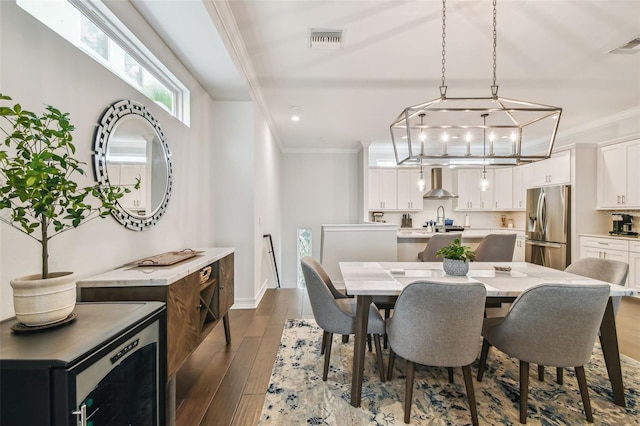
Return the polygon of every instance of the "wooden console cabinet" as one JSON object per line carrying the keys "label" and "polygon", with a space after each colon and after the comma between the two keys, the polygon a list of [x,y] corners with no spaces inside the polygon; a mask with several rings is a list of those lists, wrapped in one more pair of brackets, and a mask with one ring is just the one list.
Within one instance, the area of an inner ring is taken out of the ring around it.
{"label": "wooden console cabinet", "polygon": [[99,275],[78,281],[81,301],[158,301],[166,303],[167,313],[167,334],[166,338],[168,387],[167,392],[169,425],[175,413],[175,373],[222,318],[227,345],[231,340],[228,312],[234,301],[234,249],[228,248],[202,249],[202,254],[173,266],[161,267],[124,267]]}

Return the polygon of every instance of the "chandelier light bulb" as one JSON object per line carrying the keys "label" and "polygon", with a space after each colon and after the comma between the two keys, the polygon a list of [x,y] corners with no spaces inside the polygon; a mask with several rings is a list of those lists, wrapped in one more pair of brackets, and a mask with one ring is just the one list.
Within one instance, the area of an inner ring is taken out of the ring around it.
{"label": "chandelier light bulb", "polygon": [[471,133],[469,130],[466,134],[466,140],[467,142],[471,142]]}
{"label": "chandelier light bulb", "polygon": [[511,134],[511,141],[514,142],[515,142],[517,138],[516,133],[514,130]]}
{"label": "chandelier light bulb", "polygon": [[296,106],[292,106],[294,107],[291,107],[291,120],[295,122],[301,121],[300,120],[300,108]]}
{"label": "chandelier light bulb", "polygon": [[447,142],[449,137],[447,133],[445,132],[447,131],[443,132],[442,139],[445,142]]}
{"label": "chandelier light bulb", "polygon": [[492,131],[490,134],[489,138],[491,139],[489,140],[493,142],[495,139],[495,133]]}
{"label": "chandelier light bulb", "polygon": [[426,183],[423,176],[423,174],[421,171],[420,177],[417,183],[417,187],[420,192],[424,192],[426,188]]}
{"label": "chandelier light bulb", "polygon": [[486,191],[488,188],[489,184],[486,173],[486,170],[483,170],[480,184],[481,188],[482,191]]}
{"label": "chandelier light bulb", "polygon": [[426,141],[426,134],[421,129],[420,135],[420,139],[422,142]]}

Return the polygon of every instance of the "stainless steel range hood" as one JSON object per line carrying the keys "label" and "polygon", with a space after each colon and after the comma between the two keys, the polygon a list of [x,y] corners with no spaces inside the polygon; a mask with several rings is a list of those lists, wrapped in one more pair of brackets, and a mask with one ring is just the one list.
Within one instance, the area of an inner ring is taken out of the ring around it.
{"label": "stainless steel range hood", "polygon": [[431,168],[431,189],[424,194],[423,198],[428,199],[443,199],[458,198],[458,195],[452,193],[442,188],[442,168]]}

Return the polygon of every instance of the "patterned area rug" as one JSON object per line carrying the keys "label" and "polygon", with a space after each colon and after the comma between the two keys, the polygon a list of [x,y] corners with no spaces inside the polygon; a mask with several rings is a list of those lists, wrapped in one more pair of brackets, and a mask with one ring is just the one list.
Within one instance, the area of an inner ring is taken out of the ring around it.
{"label": "patterned area rug", "polygon": [[[396,358],[394,378],[391,382],[381,383],[378,376],[375,352],[366,353],[362,404],[360,408],[350,406],[350,386],[353,348],[353,337],[348,344],[343,344],[339,336],[334,336],[329,374],[326,382],[322,382],[323,357],[320,353],[322,331],[313,321],[292,319],[286,323],[260,419],[261,425],[296,425],[300,424],[321,425],[402,425],[404,409],[405,363],[401,358]],[[472,423],[461,369],[455,369],[454,384],[448,383],[447,369],[416,366],[411,424],[440,425],[463,425]],[[477,362],[472,368],[480,424],[502,425],[519,424],[519,385],[517,360],[510,358],[494,348],[490,352],[487,368],[482,382],[475,381]],[[622,362],[627,408],[619,407],[612,402],[611,390],[600,348],[596,346],[591,361],[585,366],[595,425],[640,425],[640,409],[638,405],[640,389],[640,363],[623,356]],[[537,381],[537,368],[533,365],[530,370],[529,406],[527,425],[568,425],[587,424],[573,368],[565,370],[564,385],[555,384],[555,368],[548,368],[545,382]],[[388,350],[384,352],[385,368],[388,361]]]}

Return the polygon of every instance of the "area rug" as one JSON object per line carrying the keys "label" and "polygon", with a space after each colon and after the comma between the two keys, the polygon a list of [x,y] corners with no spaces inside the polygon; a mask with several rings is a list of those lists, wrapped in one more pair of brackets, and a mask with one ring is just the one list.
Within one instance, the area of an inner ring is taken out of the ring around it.
{"label": "area rug", "polygon": [[[334,336],[328,381],[322,382],[323,357],[320,353],[322,331],[314,321],[293,319],[286,322],[260,419],[261,425],[402,425],[404,412],[405,362],[400,358],[396,359],[393,381],[380,383],[375,354],[366,352],[361,408],[355,408],[350,405],[350,393],[353,341],[342,343],[339,336]],[[449,383],[446,368],[416,366],[411,424],[432,425],[463,425],[472,423],[461,370],[455,369],[454,384]],[[494,349],[490,353],[483,381],[474,383],[480,425],[502,425],[519,424],[519,394],[518,361]],[[611,389],[600,348],[595,347],[591,361],[585,366],[595,425],[640,425],[640,410],[638,406],[638,396],[640,392],[640,363],[622,355],[622,366],[627,408],[619,407],[612,402]],[[570,425],[587,424],[573,368],[565,370],[564,385],[555,383],[555,369],[547,368],[546,381],[537,381],[537,369],[533,365],[530,370],[529,405],[527,425]],[[388,361],[388,349],[384,352],[385,367]],[[472,369],[474,376],[477,371],[477,360]]]}

